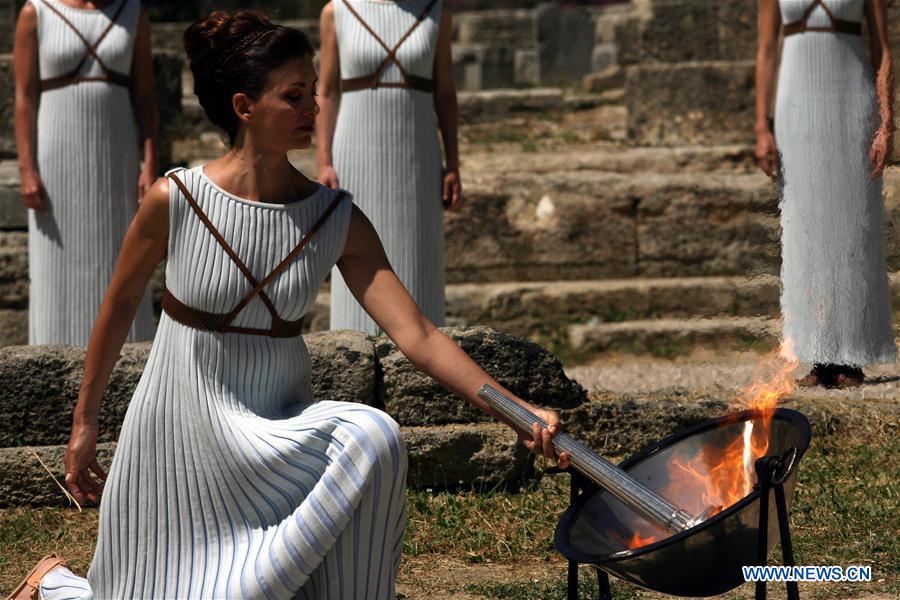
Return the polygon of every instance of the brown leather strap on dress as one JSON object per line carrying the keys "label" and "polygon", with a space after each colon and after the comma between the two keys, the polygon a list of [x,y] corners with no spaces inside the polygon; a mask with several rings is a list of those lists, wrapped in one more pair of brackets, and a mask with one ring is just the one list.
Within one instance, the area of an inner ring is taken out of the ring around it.
{"label": "brown leather strap on dress", "polygon": [[[403,35],[391,49],[352,6],[350,2],[345,0],[344,4],[355,17],[372,36],[388,53],[386,57],[378,67],[375,72],[369,75],[341,80],[341,92],[349,92],[382,87],[387,88],[408,88],[429,93],[433,93],[434,85],[431,79],[414,75],[407,72],[395,54],[413,32],[424,20],[433,7],[437,0],[431,0],[419,15],[411,27]],[[403,82],[382,82],[381,77],[384,70],[392,62],[397,66],[403,78]]]}
{"label": "brown leather strap on dress", "polygon": [[[182,182],[173,172],[167,176],[176,184],[192,209],[217,242],[235,264],[253,288],[238,304],[231,312],[222,314],[205,312],[186,305],[180,301],[166,288],[163,297],[162,308],[174,320],[193,328],[210,331],[241,333],[274,337],[295,337],[301,333],[303,318],[293,321],[286,321],[279,316],[272,302],[263,290],[299,253],[346,196],[346,192],[341,191],[297,246],[259,283],[211,222]],[[231,324],[243,308],[257,295],[271,314],[271,326],[269,330],[232,326]]]}
{"label": "brown leather strap on dress", "polygon": [[[853,21],[837,18],[822,0],[813,0],[805,10],[801,18],[796,21],[784,25],[782,29],[784,37],[799,33],[810,32],[835,32],[856,35],[861,35],[862,29],[861,23]],[[821,6],[831,21],[831,26],[826,26],[813,27],[807,25],[808,18],[817,6]]]}
{"label": "brown leather strap on dress", "polygon": [[[40,0],[43,4],[58,16],[77,36],[84,44],[86,48],[86,53],[75,67],[64,75],[46,79],[40,81],[40,88],[42,92],[51,90],[86,81],[103,81],[125,87],[130,87],[131,79],[129,75],[117,72],[108,68],[96,52],[98,47],[117,21],[128,0],[121,0],[119,5],[110,21],[92,45],[66,16],[55,7],[44,0]],[[100,76],[88,77],[80,76],[79,72],[89,56],[94,58],[104,73]]]}

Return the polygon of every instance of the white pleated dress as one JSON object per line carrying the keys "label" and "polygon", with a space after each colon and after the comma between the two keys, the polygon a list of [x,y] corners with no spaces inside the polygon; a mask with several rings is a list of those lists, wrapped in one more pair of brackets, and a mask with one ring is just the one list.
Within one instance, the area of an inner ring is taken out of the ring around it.
{"label": "white pleated dress", "polygon": [[[217,333],[186,327],[164,312],[142,377],[126,414],[100,507],[99,541],[87,579],[96,598],[395,598],[394,577],[401,556],[405,519],[406,452],[397,425],[387,414],[365,405],[313,399],[310,381],[310,358],[302,337],[278,338],[238,333]],[[283,206],[240,199],[216,187],[199,168],[175,171],[212,223],[259,281],[296,246],[335,198],[336,192],[321,186],[312,196]],[[228,313],[252,288],[170,181],[170,231],[166,277],[169,289],[181,302],[205,312]],[[282,319],[296,320],[313,307],[318,288],[344,249],[352,204],[348,196],[299,254],[265,289]],[[269,328],[271,315],[257,296],[233,322],[240,327]],[[47,600],[59,598],[45,591]]]}
{"label": "white pleated dress", "polygon": [[[438,326],[445,324],[443,209],[441,200],[442,168],[437,122],[432,94],[409,88],[377,88],[342,93],[333,143],[334,164],[341,187],[352,193],[356,204],[372,222],[381,239],[393,268],[424,314]],[[371,75],[385,59],[387,52],[348,9],[344,0],[334,0],[341,78],[348,79]],[[415,22],[430,0],[379,1],[375,0],[351,0],[353,7],[388,46],[393,47]],[[437,1],[426,18],[399,47],[397,58],[409,74],[432,80],[442,4]],[[379,329],[349,292],[337,269],[332,272],[330,329],[355,329],[374,334]],[[404,80],[397,66],[391,62],[384,70],[381,81],[399,83]]]}
{"label": "white pleated dress", "polygon": [[[48,211],[42,215],[29,209],[29,344],[86,345],[105,292],[110,282],[124,235],[137,210],[139,155],[137,129],[128,88],[102,81],[90,81],[42,92],[37,117],[37,165],[46,190]],[[115,24],[97,48],[97,53],[110,69],[123,74],[130,74],[134,40],[140,9],[140,0],[117,0],[102,10],[75,9],[55,0],[32,0],[38,19],[39,65],[41,80],[61,76],[72,70],[85,55],[86,47],[73,30],[43,2],[49,3],[69,20],[92,43],[101,35],[122,2],[126,3]],[[154,321],[149,293],[142,299],[127,341],[150,340],[154,333]],[[87,57],[80,73],[91,78],[103,74],[93,57]]]}
{"label": "white pleated dress", "polygon": [[[784,37],[775,111],[775,134],[783,171],[781,214],[783,255],[781,301],[784,318],[784,337],[793,339],[799,359],[813,363],[855,365],[894,361],[896,354],[891,323],[891,303],[884,253],[884,222],[881,178],[870,180],[869,149],[879,122],[873,70],[860,36],[846,33],[809,31]],[[861,23],[866,0],[824,0],[835,18]],[[812,0],[779,0],[783,24],[799,21]],[[829,27],[832,21],[820,5],[809,15],[808,26]]]}

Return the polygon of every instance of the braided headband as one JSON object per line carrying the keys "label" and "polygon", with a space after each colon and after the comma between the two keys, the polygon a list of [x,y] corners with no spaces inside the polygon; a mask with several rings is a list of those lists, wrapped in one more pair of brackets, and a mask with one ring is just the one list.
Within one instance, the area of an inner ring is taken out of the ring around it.
{"label": "braided headband", "polygon": [[228,60],[233,56],[239,53],[269,33],[279,28],[279,25],[270,25],[269,27],[252,32],[244,37],[239,43],[224,53],[222,58],[223,62]]}

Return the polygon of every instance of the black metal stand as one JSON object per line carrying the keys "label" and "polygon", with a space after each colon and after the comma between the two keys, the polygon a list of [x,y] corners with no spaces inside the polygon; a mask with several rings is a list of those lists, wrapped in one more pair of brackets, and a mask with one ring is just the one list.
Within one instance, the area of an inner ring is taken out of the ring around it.
{"label": "black metal stand", "polygon": [[[580,495],[596,487],[594,483],[574,469],[561,469],[557,467],[552,467],[545,470],[547,474],[557,474],[565,472],[570,475],[570,505],[574,504]],[[578,583],[579,563],[569,559],[567,573],[567,600],[579,600],[579,588]],[[598,593],[597,600],[612,600],[612,596],[608,574],[600,568],[595,566],[598,582]]]}
{"label": "black metal stand", "polygon": [[[796,448],[792,448],[782,456],[768,456],[758,459],[755,464],[758,482],[756,488],[760,493],[757,553],[757,564],[764,567],[767,562],[767,541],[769,521],[769,501],[770,491],[774,491],[781,546],[784,566],[794,566],[794,558],[786,504],[786,498],[783,485],[796,462],[797,452]],[[755,600],[765,600],[767,593],[767,582],[758,580],[755,585]],[[786,583],[788,600],[799,600],[799,590],[797,582],[790,581]]]}
{"label": "black metal stand", "polygon": [[[769,520],[769,493],[774,490],[783,560],[784,566],[794,566],[794,557],[787,511],[786,498],[783,485],[792,470],[797,458],[797,448],[791,448],[782,456],[766,456],[757,460],[755,465],[758,482],[756,487],[760,492],[759,519],[757,553],[757,564],[764,567],[767,562],[767,540]],[[563,470],[552,466],[544,472],[548,474],[570,473],[570,505],[574,504],[581,494],[587,492],[596,487],[594,483],[572,468]],[[579,563],[569,560],[567,575],[567,600],[579,600],[578,577]],[[608,573],[595,566],[598,580],[598,593],[597,600],[613,600]],[[786,582],[788,600],[799,600],[799,591],[797,582]],[[767,588],[766,582],[758,581],[755,588],[755,600],[766,600]]]}

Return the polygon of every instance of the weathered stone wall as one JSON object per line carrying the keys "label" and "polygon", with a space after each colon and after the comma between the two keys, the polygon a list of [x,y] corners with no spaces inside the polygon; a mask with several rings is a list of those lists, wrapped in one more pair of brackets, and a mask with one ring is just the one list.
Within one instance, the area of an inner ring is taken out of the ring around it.
{"label": "weathered stone wall", "polygon": [[[413,368],[386,338],[369,338],[358,332],[344,331],[306,336],[312,360],[313,391],[316,398],[366,403],[385,409],[401,426],[410,456],[409,485],[424,487],[467,485],[485,486],[518,480],[531,472],[532,462],[513,432],[468,405]],[[30,453],[35,449],[57,472],[61,469],[62,447],[67,443],[71,424],[71,412],[77,397],[84,366],[84,350],[66,346],[7,347],[0,352],[0,506],[19,503],[46,504],[64,501]],[[564,375],[560,362],[537,345],[485,328],[447,330],[451,337],[494,377],[518,395],[543,406],[571,410],[586,402],[585,390]],[[125,413],[148,356],[150,343],[126,345],[113,371],[99,414],[101,460],[107,465]]]}

